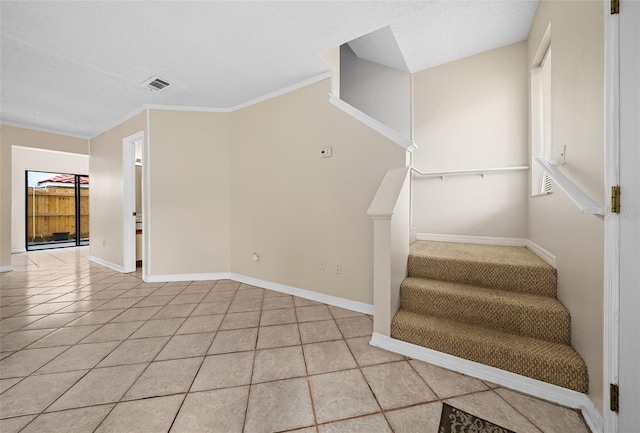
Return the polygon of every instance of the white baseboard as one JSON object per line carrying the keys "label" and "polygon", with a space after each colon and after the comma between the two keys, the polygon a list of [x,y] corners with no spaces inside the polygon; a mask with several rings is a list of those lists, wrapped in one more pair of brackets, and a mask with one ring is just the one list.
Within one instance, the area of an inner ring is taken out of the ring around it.
{"label": "white baseboard", "polygon": [[230,279],[230,273],[226,272],[220,273],[205,273],[183,274],[167,274],[143,275],[143,280],[147,282],[166,282],[189,281],[198,281],[213,280]]}
{"label": "white baseboard", "polygon": [[556,268],[556,256],[552,254],[535,243],[529,240],[526,247],[547,263],[555,268]]}
{"label": "white baseboard", "polygon": [[603,432],[604,424],[602,415],[593,402],[586,394],[581,393],[492,367],[488,366],[402,341],[391,338],[374,332],[370,344],[377,347],[464,374],[502,386],[568,407],[581,410],[584,417],[592,432]]}
{"label": "white baseboard", "polygon": [[528,239],[517,238],[476,236],[454,235],[435,234],[425,233],[417,233],[417,240],[445,242],[492,245],[507,246],[523,246],[527,248],[551,266],[556,267],[556,257],[552,254],[535,243]]}
{"label": "white baseboard", "polygon": [[491,245],[510,246],[526,246],[529,241],[526,239],[516,238],[498,237],[476,236],[454,235],[423,233],[417,233],[417,240],[435,241],[442,242],[460,243],[479,244]]}
{"label": "white baseboard", "polygon": [[26,248],[19,248],[17,249],[13,249],[11,250],[11,254],[25,253],[26,252]]}
{"label": "white baseboard", "polygon": [[230,274],[230,279],[243,283],[296,296],[303,298],[362,313],[372,315],[373,313],[373,305],[347,299],[324,294],[268,281],[262,280],[233,273]]}
{"label": "white baseboard", "polygon": [[0,273],[2,273],[9,272],[13,270],[12,266],[3,266],[1,267],[0,268]]}
{"label": "white baseboard", "polygon": [[120,265],[115,264],[106,260],[91,255],[87,258],[91,261],[107,267],[114,270],[119,272],[124,273],[124,267]]}

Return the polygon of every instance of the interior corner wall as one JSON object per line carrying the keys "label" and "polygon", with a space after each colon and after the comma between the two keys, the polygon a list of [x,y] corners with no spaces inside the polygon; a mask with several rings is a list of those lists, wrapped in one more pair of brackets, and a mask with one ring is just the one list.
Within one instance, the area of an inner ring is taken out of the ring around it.
{"label": "interior corner wall", "polygon": [[89,171],[89,155],[20,147],[14,147],[12,153],[12,228],[11,251],[24,251],[26,247],[25,243],[26,235],[25,220],[25,200],[26,196],[25,185],[25,174],[26,170],[87,175]]}
{"label": "interior corner wall", "polygon": [[123,266],[123,163],[123,139],[140,131],[146,131],[146,112],[142,112],[131,118],[90,140],[91,153],[89,160],[90,192],[90,256],[119,267]]}
{"label": "interior corner wall", "polygon": [[88,139],[80,138],[4,125],[0,125],[0,268],[9,269],[11,265],[12,211],[12,145],[81,154],[89,154]]}
{"label": "interior corner wall", "polygon": [[191,276],[197,278],[196,274],[228,273],[230,269],[230,213],[230,151],[231,147],[230,124],[230,114],[226,113],[159,110],[150,110],[150,146],[147,159],[142,163],[149,169],[150,189],[149,229],[150,249],[148,256],[150,277],[170,279],[172,275]]}
{"label": "interior corner wall", "polygon": [[340,48],[339,78],[340,90],[340,98],[349,104],[399,133],[404,138],[411,139],[411,74],[358,58],[347,44],[343,44]]}
{"label": "interior corner wall", "polygon": [[[424,172],[438,172],[528,165],[528,91],[527,42],[520,42],[413,74],[414,112],[414,140],[419,148],[413,152],[413,165]],[[527,238],[527,200],[528,170],[520,171],[489,173],[483,178],[479,175],[449,176],[444,178],[413,176],[413,223],[419,233],[520,238]]]}
{"label": "interior corner wall", "polygon": [[[232,113],[231,186],[231,269],[233,273],[329,295],[371,304],[373,300],[373,222],[367,215],[367,210],[387,170],[405,166],[405,150],[328,103],[327,96],[330,90],[330,80],[323,81]],[[334,150],[331,158],[320,158],[320,149],[330,146]],[[260,261],[252,261],[253,252],[259,253]],[[336,265],[341,265],[341,273],[336,273]],[[327,270],[320,269],[323,260]]]}
{"label": "interior corner wall", "polygon": [[[553,52],[552,75],[552,104],[553,162],[597,203],[604,207],[604,10],[602,3],[589,1],[562,2],[541,0],[530,33],[528,51],[528,61],[530,66],[547,27],[551,22],[551,44]],[[558,297],[569,310],[572,318],[572,344],[587,363],[590,381],[589,395],[599,408],[603,410],[603,378],[604,224],[602,220],[582,213],[554,184],[550,195],[531,198],[529,202],[529,236],[532,241],[556,255],[558,275]],[[567,145],[565,165],[560,165],[559,155],[563,145]]]}

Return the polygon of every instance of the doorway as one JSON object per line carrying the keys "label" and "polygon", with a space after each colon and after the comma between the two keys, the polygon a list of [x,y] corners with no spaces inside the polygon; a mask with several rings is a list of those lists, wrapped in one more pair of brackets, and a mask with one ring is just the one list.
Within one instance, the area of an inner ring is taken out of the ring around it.
{"label": "doorway", "polygon": [[31,251],[45,249],[89,245],[89,176],[85,175],[36,171],[26,170],[25,175],[25,204],[26,250]]}

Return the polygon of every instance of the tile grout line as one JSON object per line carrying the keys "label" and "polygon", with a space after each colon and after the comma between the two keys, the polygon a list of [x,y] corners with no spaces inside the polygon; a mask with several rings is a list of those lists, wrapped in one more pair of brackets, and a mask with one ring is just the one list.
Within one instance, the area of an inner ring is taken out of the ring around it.
{"label": "tile grout line", "polygon": [[[187,398],[192,391],[191,390],[200,371],[206,359],[207,355],[213,344],[217,335],[218,331],[217,329],[210,343],[205,351],[201,362],[193,377],[185,394],[184,398],[180,404],[167,431],[170,431],[173,427],[185,403]],[[203,300],[211,293],[214,288],[218,283],[217,281],[209,290],[203,299]],[[231,302],[224,313],[223,318],[218,326],[218,329],[225,317],[231,304]],[[198,307],[197,307],[191,312],[193,313]],[[202,304],[202,299],[198,306]],[[161,350],[156,357],[161,353]],[[200,317],[198,316],[192,316],[195,317]]]}
{"label": "tile grout line", "polygon": [[[378,406],[383,417],[387,425],[393,433],[394,430],[377,396],[363,372],[361,367],[353,353],[353,351],[347,342],[344,333],[338,325],[339,332],[343,335],[343,340],[349,352],[354,360],[358,370],[360,374],[370,391],[375,401]],[[372,415],[374,414],[365,414],[359,416],[365,416]],[[330,311],[331,315],[335,318],[333,319],[336,320],[334,314]],[[370,319],[368,315],[365,316]]]}
{"label": "tile grout line", "polygon": [[[259,314],[256,338],[255,345],[253,351],[253,359],[251,372],[249,382],[247,396],[247,401],[245,407],[242,430],[243,432],[246,430],[246,426],[249,410],[249,403],[251,398],[251,394],[253,387],[253,377],[255,369],[257,347],[260,335],[260,325],[262,318],[262,308],[264,304],[264,290],[263,288],[261,303],[260,314]],[[229,310],[235,299],[235,295],[229,306]],[[241,283],[238,289],[238,292],[242,284]],[[236,294],[237,297],[237,291]]]}
{"label": "tile grout line", "polygon": [[314,425],[313,426],[317,432],[319,431],[317,413],[311,387],[311,383],[309,379],[310,375],[306,358],[304,351],[304,346],[300,329],[300,325],[297,308],[295,304],[295,297],[292,296],[294,316],[296,321],[296,326],[300,340],[300,350],[302,354],[302,358],[305,366],[305,374],[306,372],[305,380],[307,384],[307,390],[309,394],[309,398],[311,405],[312,413],[314,421]]}

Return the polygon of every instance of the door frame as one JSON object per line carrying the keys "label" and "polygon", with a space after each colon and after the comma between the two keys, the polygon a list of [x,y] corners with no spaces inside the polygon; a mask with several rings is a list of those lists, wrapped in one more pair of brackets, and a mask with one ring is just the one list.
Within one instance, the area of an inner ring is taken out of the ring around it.
{"label": "door frame", "polygon": [[[122,140],[122,157],[123,191],[122,223],[123,231],[123,273],[136,272],[136,246],[135,211],[136,207],[135,186],[135,143],[141,140],[144,150],[144,131],[140,131],[127,137]],[[143,220],[143,246],[145,233]],[[144,178],[144,163],[143,165],[143,180]],[[143,264],[144,262],[144,247],[143,249]]]}

